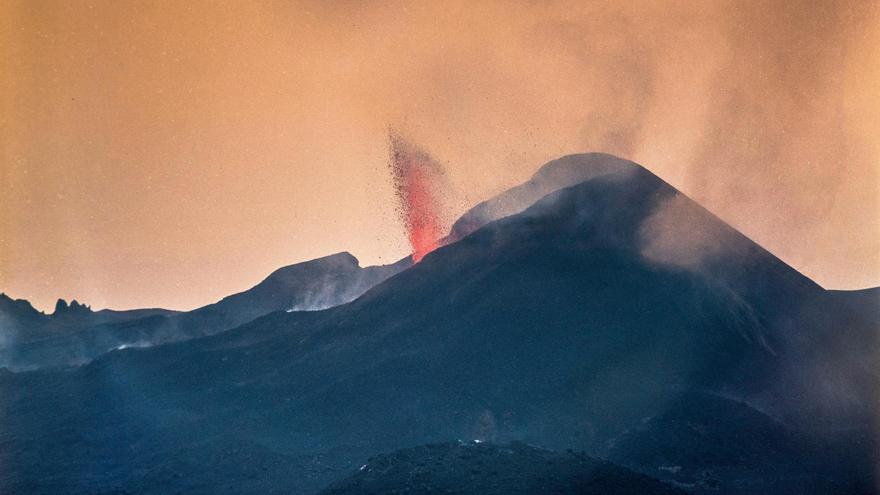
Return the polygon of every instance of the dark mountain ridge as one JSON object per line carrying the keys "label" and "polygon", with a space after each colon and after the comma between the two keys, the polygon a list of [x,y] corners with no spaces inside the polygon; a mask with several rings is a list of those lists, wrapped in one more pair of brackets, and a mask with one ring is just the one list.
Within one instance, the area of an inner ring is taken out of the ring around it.
{"label": "dark mountain ridge", "polygon": [[458,241],[489,222],[521,212],[546,195],[563,188],[572,186],[595,177],[634,170],[639,166],[631,162],[605,153],[588,153],[582,154],[568,155],[552,161],[539,168],[528,181],[505,191],[500,194],[478,204],[470,209],[455,222],[451,228],[450,232],[441,244],[447,244]]}
{"label": "dark mountain ridge", "polygon": [[150,308],[127,310],[118,310],[104,309],[97,311],[93,311],[90,306],[80,303],[74,299],[68,304],[66,300],[60,299],[56,302],[53,313],[47,314],[34,308],[29,301],[22,299],[15,299],[4,293],[0,293],[0,316],[12,322],[24,321],[45,324],[57,324],[63,321],[67,328],[78,328],[102,323],[122,321],[157,315],[171,315],[177,313],[177,311],[155,308]]}
{"label": "dark mountain ridge", "polygon": [[[555,450],[583,450],[656,477],[686,485],[691,493],[823,493],[874,493],[879,341],[875,319],[848,308],[862,298],[829,293],[634,163],[622,172],[605,174],[548,195],[523,212],[493,221],[371,288],[354,301],[322,311],[271,313],[227,332],[168,345],[110,353],[68,373],[38,372],[0,375],[2,487],[11,492],[87,493],[122,489],[134,492],[314,493],[379,452],[456,439],[500,442],[521,441]],[[766,432],[741,442],[735,439],[748,432]],[[790,453],[804,452],[795,463]]]}
{"label": "dark mountain ridge", "polygon": [[57,301],[53,313],[47,314],[34,308],[27,300],[13,298],[0,292],[0,367],[9,367],[15,369],[25,369],[43,365],[57,365],[70,364],[66,359],[52,360],[57,355],[49,351],[46,359],[38,358],[32,360],[25,356],[32,350],[66,348],[71,352],[79,352],[73,349],[83,346],[81,335],[89,333],[89,329],[103,326],[122,325],[135,320],[173,316],[176,311],[155,308],[128,310],[108,310],[92,311],[90,307],[73,300],[69,305],[63,298]]}
{"label": "dark mountain ridge", "polygon": [[0,336],[0,366],[19,370],[50,366],[78,365],[110,350],[129,347],[142,347],[208,335],[230,329],[273,311],[286,310],[317,310],[350,301],[378,282],[410,265],[408,258],[394,264],[361,268],[357,259],[346,251],[317,259],[280,268],[251,289],[226,297],[215,303],[186,312],[151,309],[123,311],[102,310],[95,312],[74,300],[70,305],[59,299],[54,314],[47,315],[37,311],[26,301],[0,296]]}

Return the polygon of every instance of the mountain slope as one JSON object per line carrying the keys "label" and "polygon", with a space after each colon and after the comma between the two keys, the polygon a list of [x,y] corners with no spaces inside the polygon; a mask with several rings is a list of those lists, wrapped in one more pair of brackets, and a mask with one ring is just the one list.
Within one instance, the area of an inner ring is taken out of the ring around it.
{"label": "mountain slope", "polygon": [[320,495],[377,495],[394,493],[433,494],[531,495],[546,493],[576,495],[679,495],[686,493],[642,475],[572,452],[556,453],[518,443],[499,445],[467,442],[428,445],[373,457],[353,474],[322,491]]}
{"label": "mountain slope", "polygon": [[839,431],[832,441],[826,438],[819,439],[803,431],[793,430],[777,420],[739,401],[700,392],[687,392],[656,414],[646,418],[610,441],[603,453],[608,459],[649,475],[671,482],[694,493],[714,493],[721,489],[726,493],[746,495],[754,493],[789,493],[822,495],[872,492],[872,486],[865,474],[871,472],[871,460],[863,455],[873,449],[871,443]]}
{"label": "mountain slope", "polygon": [[455,222],[442,244],[447,244],[458,241],[489,222],[521,212],[546,195],[563,188],[572,186],[596,177],[635,170],[639,167],[632,162],[602,153],[587,153],[566,156],[545,164],[527,182],[511,188],[496,196],[480,203],[470,209]]}
{"label": "mountain slope", "polygon": [[[78,355],[82,347],[87,345],[81,336],[87,334],[87,329],[104,326],[121,325],[137,320],[170,317],[178,312],[162,309],[140,309],[120,311],[108,310],[92,311],[89,307],[74,300],[69,304],[63,299],[58,300],[53,313],[46,314],[37,310],[26,300],[14,300],[5,294],[0,293],[0,367],[21,368],[30,368],[41,365],[55,365],[68,364],[66,360],[54,361],[50,359],[59,352],[68,352],[72,355]],[[43,354],[47,357],[36,357]]]}
{"label": "mountain slope", "polygon": [[[772,457],[767,469],[728,470],[729,454],[700,460],[700,467],[714,472],[705,493],[736,493],[747,482],[751,493],[800,493],[822,481],[835,488],[869,480],[866,470],[836,471],[838,452],[874,463],[877,332],[828,293],[634,163],[629,171],[604,175],[549,195],[524,212],[490,223],[376,286],[351,303],[316,312],[273,313],[228,332],[170,345],[113,352],[71,373],[29,373],[0,375],[2,486],[11,491],[78,493],[122,488],[141,493],[165,493],[170,488],[197,492],[262,493],[272,489],[311,494],[359,466],[372,453],[449,440],[521,441],[557,450],[585,450],[673,480],[674,475],[650,463],[684,449],[711,451],[713,438],[733,438],[742,425],[737,419],[717,421],[718,435],[673,435],[649,456],[635,448],[617,448],[647,422],[683,407],[697,416],[707,402],[685,400],[694,394],[731,400],[761,413],[739,415],[757,428],[772,417],[774,435],[743,444],[745,458]],[[782,458],[793,448],[831,452],[828,472],[814,472],[815,463],[785,463]],[[832,370],[826,391],[814,379]],[[214,469],[219,460],[242,471]],[[837,352],[854,344],[862,349],[855,354]],[[847,341],[852,334],[864,337],[856,344]]]}
{"label": "mountain slope", "polygon": [[350,301],[370,287],[409,266],[410,261],[405,259],[391,265],[360,268],[357,258],[347,252],[280,268],[249,290],[229,296],[215,303],[187,312],[175,312],[162,310],[102,311],[94,312],[74,301],[69,307],[62,299],[51,316],[35,311],[26,300],[13,301],[5,296],[0,296],[0,368],[21,369],[80,364],[116,348],[141,347],[203,336],[230,329],[273,311],[286,310],[317,310]]}
{"label": "mountain slope", "polygon": [[167,325],[187,337],[208,335],[237,326],[274,311],[311,311],[323,309],[351,301],[374,285],[403,270],[412,264],[407,257],[394,264],[361,268],[356,258],[347,251],[278,269],[254,287],[246,291],[226,297],[216,303],[189,312],[169,320]]}

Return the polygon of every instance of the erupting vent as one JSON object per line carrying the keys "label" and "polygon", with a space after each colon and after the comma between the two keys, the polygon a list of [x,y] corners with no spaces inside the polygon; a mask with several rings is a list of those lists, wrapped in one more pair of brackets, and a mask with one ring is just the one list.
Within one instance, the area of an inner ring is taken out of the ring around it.
{"label": "erupting vent", "polygon": [[398,202],[397,210],[404,224],[413,252],[413,261],[417,263],[427,254],[437,248],[444,233],[444,224],[441,213],[443,207],[442,192],[446,183],[443,167],[425,151],[391,131],[389,135],[390,157],[389,165]]}

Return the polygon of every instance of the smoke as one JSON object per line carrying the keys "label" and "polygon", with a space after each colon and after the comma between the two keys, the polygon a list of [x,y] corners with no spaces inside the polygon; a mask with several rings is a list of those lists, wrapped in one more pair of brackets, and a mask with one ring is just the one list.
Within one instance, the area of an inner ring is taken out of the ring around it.
{"label": "smoke", "polygon": [[[0,85],[0,102],[7,125],[1,139],[0,266],[3,288],[50,308],[61,292],[114,307],[196,307],[236,290],[247,278],[292,259],[310,259],[343,246],[371,265],[411,250],[387,200],[388,125],[405,123],[406,138],[443,160],[450,184],[466,198],[455,214],[529,178],[539,164],[574,152],[601,151],[632,158],[825,287],[864,287],[880,281],[880,119],[880,3],[871,0],[659,2],[565,1],[527,2],[260,2],[199,9],[168,1],[149,7],[100,0],[90,10],[77,3],[52,2],[52,9],[17,0],[0,4],[9,35],[0,44],[0,63],[9,62]],[[203,198],[194,208],[192,192]]]}
{"label": "smoke", "polygon": [[16,347],[18,330],[16,323],[9,317],[0,312],[0,367],[5,366],[5,354]]}
{"label": "smoke", "polygon": [[[404,101],[393,99],[388,112],[421,124],[410,128],[413,138],[453,163],[450,173],[455,184],[478,200],[527,178],[537,164],[571,152],[604,151],[641,163],[790,264],[827,287],[876,285],[880,272],[880,225],[872,211],[880,207],[878,128],[870,116],[880,108],[868,81],[877,82],[880,34],[877,2],[833,1],[812,2],[714,2],[710,5],[673,2],[622,4],[556,2],[508,9],[492,4],[471,12],[474,18],[462,20],[454,12],[416,12],[437,20],[437,36],[455,24],[463,32],[417,63],[405,62],[406,78],[382,81],[396,94],[408,95]],[[416,33],[417,47],[436,39]]]}
{"label": "smoke", "polygon": [[699,270],[703,263],[723,254],[730,254],[735,249],[736,243],[726,226],[681,194],[676,194],[662,200],[640,226],[639,231],[641,254],[649,261],[691,270]]}
{"label": "smoke", "polygon": [[418,262],[427,254],[437,248],[448,227],[448,221],[444,216],[444,198],[448,196],[449,188],[444,168],[425,151],[402,137],[392,129],[389,133],[390,160],[389,165],[398,202],[397,210],[406,230],[407,237],[411,245],[413,262]]}

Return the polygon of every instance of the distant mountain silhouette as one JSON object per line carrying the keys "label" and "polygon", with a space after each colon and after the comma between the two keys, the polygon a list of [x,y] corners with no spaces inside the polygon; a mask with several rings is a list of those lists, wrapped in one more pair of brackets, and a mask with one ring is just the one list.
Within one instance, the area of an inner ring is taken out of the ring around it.
{"label": "distant mountain silhouette", "polygon": [[92,311],[89,307],[74,300],[69,304],[63,299],[58,299],[53,313],[47,314],[37,310],[26,300],[12,298],[0,292],[0,367],[23,368],[31,368],[46,365],[62,365],[68,363],[66,354],[76,355],[84,344],[82,336],[90,333],[88,329],[95,327],[118,325],[147,318],[161,318],[175,315],[175,311],[160,309],[141,309],[121,311],[108,310]]}
{"label": "distant mountain silhouette", "polygon": [[383,495],[395,493],[406,493],[430,495],[451,494],[513,495],[557,494],[564,495],[682,495],[687,493],[640,474],[574,452],[558,453],[532,447],[516,442],[506,445],[466,442],[428,445],[373,457],[353,474],[322,491],[320,495]]}
{"label": "distant mountain silhouette", "polygon": [[[491,222],[371,288],[354,301],[319,312],[275,312],[228,331],[173,344],[112,352],[69,372],[0,373],[2,441],[0,491],[14,493],[171,492],[314,493],[355,470],[375,453],[458,439],[503,443],[520,441],[558,451],[581,450],[685,487],[691,493],[732,494],[873,493],[877,451],[878,335],[874,290],[849,293],[826,291],[641,167],[630,163],[619,172],[603,174],[548,195],[524,211]],[[591,166],[608,155],[581,155],[563,160]]]}
{"label": "distant mountain silhouette", "polygon": [[18,329],[28,329],[38,334],[46,332],[64,329],[76,329],[97,324],[119,322],[151,316],[160,315],[173,315],[176,311],[161,309],[140,309],[119,311],[109,310],[92,311],[90,307],[73,300],[69,305],[64,299],[57,300],[53,314],[46,314],[37,310],[26,300],[20,299],[13,299],[4,293],[0,293],[0,318],[5,328],[10,325]]}
{"label": "distant mountain silhouette", "polygon": [[113,349],[131,347],[141,347],[208,335],[229,329],[274,311],[285,310],[317,310],[350,301],[374,285],[410,265],[410,261],[405,259],[391,265],[361,268],[356,258],[346,252],[280,268],[249,290],[229,296],[215,303],[187,312],[178,312],[163,310],[102,311],[94,312],[74,300],[70,305],[60,299],[52,316],[37,312],[26,300],[14,301],[7,296],[0,296],[0,367],[19,369],[80,364]]}

